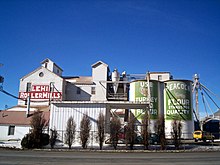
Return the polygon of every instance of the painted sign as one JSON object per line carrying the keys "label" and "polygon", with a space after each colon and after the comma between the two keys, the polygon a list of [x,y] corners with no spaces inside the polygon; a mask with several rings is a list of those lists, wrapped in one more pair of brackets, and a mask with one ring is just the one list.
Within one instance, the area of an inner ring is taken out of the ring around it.
{"label": "painted sign", "polygon": [[[153,81],[149,83],[150,85],[150,100],[148,100],[148,82],[146,81],[136,81],[135,84],[135,93],[134,91],[135,98],[134,96],[135,102],[143,102],[150,101],[150,119],[158,119],[158,112],[159,108],[158,99],[158,82],[154,81],[156,82]],[[143,109],[136,109],[135,111],[134,109],[134,114],[137,119],[141,120],[142,118],[143,113],[144,115]]]}
{"label": "painted sign", "polygon": [[192,104],[191,99],[192,95],[191,90],[191,82],[189,81],[170,81],[165,83],[166,84],[165,91],[165,116],[166,120],[172,120],[176,119],[181,120],[192,120]]}
{"label": "painted sign", "polygon": [[32,99],[60,99],[62,98],[62,94],[63,93],[59,92],[50,91],[50,86],[48,85],[32,85],[31,90],[32,91],[26,92],[19,92],[19,98],[23,99],[27,99],[27,97],[30,97]]}

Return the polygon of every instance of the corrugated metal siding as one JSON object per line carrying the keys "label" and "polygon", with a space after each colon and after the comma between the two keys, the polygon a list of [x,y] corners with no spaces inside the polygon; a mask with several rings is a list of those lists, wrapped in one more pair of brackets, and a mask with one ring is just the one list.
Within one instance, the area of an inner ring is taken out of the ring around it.
{"label": "corrugated metal siding", "polygon": [[97,131],[97,128],[96,123],[99,113],[102,112],[105,116],[106,112],[106,106],[105,104],[93,103],[86,103],[88,104],[82,103],[74,103],[72,104],[52,104],[51,107],[50,125],[50,129],[52,129],[56,128],[56,130],[61,131],[65,131],[66,129],[67,122],[70,116],[72,116],[73,117],[76,124],[76,131],[79,131],[80,129],[80,123],[82,119],[83,115],[87,113],[90,118],[91,122],[91,131]]}

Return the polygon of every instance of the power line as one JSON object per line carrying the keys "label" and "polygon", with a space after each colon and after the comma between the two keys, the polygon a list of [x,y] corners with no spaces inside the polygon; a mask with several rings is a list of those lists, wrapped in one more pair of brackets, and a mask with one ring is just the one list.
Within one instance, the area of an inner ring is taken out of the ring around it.
{"label": "power line", "polygon": [[[0,91],[5,94],[19,100],[26,101],[27,101],[27,99],[23,99],[16,96],[4,90],[2,86],[0,86]],[[39,101],[30,100],[32,101],[30,102],[40,102],[38,103],[43,102],[49,102],[49,100]]]}

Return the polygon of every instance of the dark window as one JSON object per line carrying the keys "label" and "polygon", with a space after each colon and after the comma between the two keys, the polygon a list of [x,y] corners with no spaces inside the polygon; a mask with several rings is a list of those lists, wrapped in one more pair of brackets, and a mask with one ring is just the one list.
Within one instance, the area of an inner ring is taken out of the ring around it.
{"label": "dark window", "polygon": [[27,83],[26,90],[26,92],[30,92],[31,90],[31,83]]}
{"label": "dark window", "polygon": [[77,87],[77,94],[81,94],[81,88],[79,87]]}
{"label": "dark window", "polygon": [[47,68],[48,64],[47,61],[45,64],[45,68]]}
{"label": "dark window", "polygon": [[162,75],[158,75],[158,79],[159,81],[162,80]]}
{"label": "dark window", "polygon": [[8,133],[8,135],[14,135],[15,127],[16,126],[9,126]]}
{"label": "dark window", "polygon": [[95,87],[91,87],[91,94],[94,95],[95,95],[96,91],[96,88]]}
{"label": "dark window", "polygon": [[43,77],[44,75],[43,71],[42,73],[41,71],[39,74],[40,77]]}

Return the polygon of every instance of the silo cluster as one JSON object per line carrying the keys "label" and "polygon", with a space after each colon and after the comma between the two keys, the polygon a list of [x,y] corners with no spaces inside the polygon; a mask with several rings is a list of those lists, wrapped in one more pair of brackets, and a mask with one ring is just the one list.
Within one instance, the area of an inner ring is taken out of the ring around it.
{"label": "silo cluster", "polygon": [[[192,93],[192,82],[188,80],[170,80],[163,82],[158,81],[154,80],[146,81],[148,80],[137,80],[130,83],[130,89],[129,100],[135,102],[145,102],[149,101],[150,106],[149,111],[150,118],[149,125],[149,130],[152,134],[156,132],[157,123],[160,118],[164,118],[165,124],[165,132],[166,138],[171,138],[172,127],[175,120],[180,121],[182,128],[182,138],[187,139],[192,139],[192,133],[194,130],[193,112]],[[142,120],[142,115],[144,114],[144,110],[140,109],[132,109],[131,111],[137,119],[140,124]]]}

